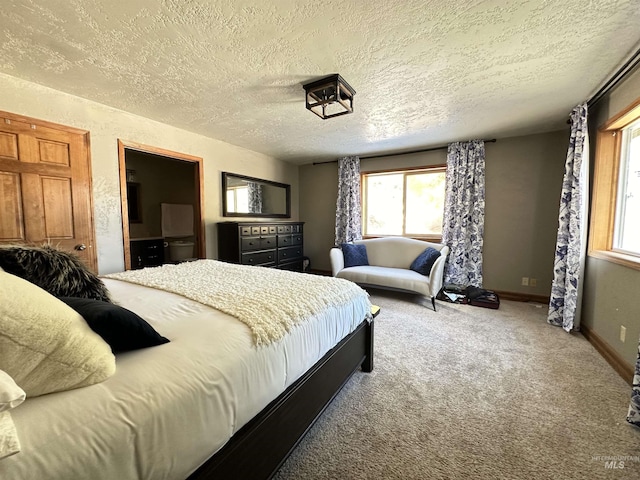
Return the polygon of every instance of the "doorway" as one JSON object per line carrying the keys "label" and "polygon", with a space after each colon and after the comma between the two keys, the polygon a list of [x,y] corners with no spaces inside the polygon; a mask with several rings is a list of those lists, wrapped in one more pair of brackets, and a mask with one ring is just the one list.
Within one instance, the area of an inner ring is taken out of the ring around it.
{"label": "doorway", "polygon": [[[205,258],[205,246],[203,212],[203,179],[202,158],[127,141],[118,140],[124,250],[125,269],[139,268],[195,258]],[[192,229],[175,233],[174,237],[167,229],[167,208],[176,208],[193,216]],[[181,254],[185,251],[190,251],[186,256]]]}

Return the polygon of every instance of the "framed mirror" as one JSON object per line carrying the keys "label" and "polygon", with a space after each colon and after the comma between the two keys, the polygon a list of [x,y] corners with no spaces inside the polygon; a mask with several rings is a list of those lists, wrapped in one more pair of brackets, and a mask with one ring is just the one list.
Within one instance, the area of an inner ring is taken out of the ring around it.
{"label": "framed mirror", "polygon": [[226,172],[222,172],[223,216],[228,217],[267,217],[290,218],[290,185]]}

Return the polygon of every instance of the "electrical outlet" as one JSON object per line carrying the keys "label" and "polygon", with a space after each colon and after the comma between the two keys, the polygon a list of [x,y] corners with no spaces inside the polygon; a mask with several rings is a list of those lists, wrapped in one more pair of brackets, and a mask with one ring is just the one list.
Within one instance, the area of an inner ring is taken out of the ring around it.
{"label": "electrical outlet", "polygon": [[620,341],[624,343],[625,341],[626,333],[626,329],[625,327],[621,325],[620,328]]}
{"label": "electrical outlet", "polygon": [[529,284],[529,277],[522,277],[522,286],[528,286]]}
{"label": "electrical outlet", "polygon": [[537,285],[537,279],[535,278],[531,278],[529,282],[529,286],[534,287],[538,286]]}

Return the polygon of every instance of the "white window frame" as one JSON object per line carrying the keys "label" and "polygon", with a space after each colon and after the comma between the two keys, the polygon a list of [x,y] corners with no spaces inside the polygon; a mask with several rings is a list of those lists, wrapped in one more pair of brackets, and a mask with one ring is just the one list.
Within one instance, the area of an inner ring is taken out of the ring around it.
{"label": "white window frame", "polygon": [[632,138],[631,132],[640,130],[640,119],[621,129],[622,138],[621,141],[620,159],[618,172],[617,191],[615,218],[614,226],[612,250],[631,255],[640,256],[640,251],[634,251],[626,250],[621,247],[623,233],[625,228],[623,214],[626,208],[628,196],[626,189],[629,173],[629,164],[630,146]]}

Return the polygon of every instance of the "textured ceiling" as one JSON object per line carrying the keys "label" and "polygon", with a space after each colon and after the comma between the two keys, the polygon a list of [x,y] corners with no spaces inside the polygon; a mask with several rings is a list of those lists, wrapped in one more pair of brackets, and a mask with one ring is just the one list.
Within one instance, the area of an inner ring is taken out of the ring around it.
{"label": "textured ceiling", "polygon": [[[640,42],[640,1],[636,0],[254,0],[3,0],[0,10],[0,71],[5,73],[295,163],[329,160],[347,154],[367,154],[415,149],[475,138],[501,137],[561,129],[572,107],[588,98]],[[338,72],[356,89],[355,113],[323,121],[305,109],[302,83]]]}

